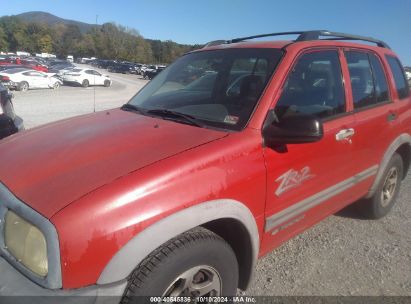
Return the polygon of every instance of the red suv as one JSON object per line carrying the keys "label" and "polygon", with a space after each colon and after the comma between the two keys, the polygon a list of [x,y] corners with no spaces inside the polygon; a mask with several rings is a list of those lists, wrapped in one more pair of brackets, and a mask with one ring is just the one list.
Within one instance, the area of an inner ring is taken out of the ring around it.
{"label": "red suv", "polygon": [[[386,215],[393,206],[410,164],[411,126],[411,101],[404,71],[396,55],[384,42],[370,38],[325,31],[277,33],[209,43],[204,48],[184,55],[158,75],[120,109],[100,112],[47,125],[11,136],[0,143],[0,295],[88,295],[91,302],[99,295],[118,295],[109,300],[125,303],[146,299],[133,296],[179,297],[180,301],[187,301],[185,297],[234,295],[237,289],[247,289],[257,259],[326,217],[355,202],[366,216],[377,219]],[[298,35],[294,41],[250,41],[256,38],[286,35]],[[366,41],[366,45],[346,40]]]}

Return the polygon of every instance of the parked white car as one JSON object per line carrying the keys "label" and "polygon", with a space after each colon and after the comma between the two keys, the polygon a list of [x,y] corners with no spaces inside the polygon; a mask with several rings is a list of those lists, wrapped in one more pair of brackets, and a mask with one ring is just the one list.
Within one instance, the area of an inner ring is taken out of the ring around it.
{"label": "parked white car", "polygon": [[23,68],[13,68],[0,73],[1,75],[9,78],[11,83],[14,88],[20,91],[26,91],[30,89],[46,88],[57,89],[62,85],[62,81],[45,73],[38,71],[34,70],[30,70]]}
{"label": "parked white car", "polygon": [[411,71],[406,71],[405,74],[406,72],[406,76],[408,80],[411,80]]}
{"label": "parked white car", "polygon": [[71,83],[75,83],[80,85],[85,88],[91,85],[102,85],[106,87],[111,86],[112,82],[109,76],[102,74],[95,70],[91,69],[85,69],[75,68],[61,76],[64,82]]}

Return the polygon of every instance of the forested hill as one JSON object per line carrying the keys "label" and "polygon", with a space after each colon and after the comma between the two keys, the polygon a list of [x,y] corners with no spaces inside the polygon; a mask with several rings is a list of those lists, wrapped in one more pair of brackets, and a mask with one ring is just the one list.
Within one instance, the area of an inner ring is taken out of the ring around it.
{"label": "forested hill", "polygon": [[112,59],[125,60],[143,63],[169,63],[181,55],[193,49],[201,47],[200,45],[185,45],[176,43],[172,41],[163,41],[143,38],[137,30],[128,28],[112,23],[107,23],[97,26],[72,20],[66,20],[45,12],[29,12],[14,16],[4,16],[0,18],[0,51],[14,52],[19,51],[26,51],[32,53],[53,53],[62,58],[71,55],[75,57],[95,57],[103,59]]}
{"label": "forested hill", "polygon": [[96,25],[92,24],[86,23],[73,20],[64,19],[51,14],[46,12],[36,11],[31,11],[33,12],[28,12],[16,15],[15,16],[21,20],[29,23],[31,22],[44,23],[50,26],[53,26],[58,24],[73,25],[77,26],[81,33],[85,33],[91,30]]}

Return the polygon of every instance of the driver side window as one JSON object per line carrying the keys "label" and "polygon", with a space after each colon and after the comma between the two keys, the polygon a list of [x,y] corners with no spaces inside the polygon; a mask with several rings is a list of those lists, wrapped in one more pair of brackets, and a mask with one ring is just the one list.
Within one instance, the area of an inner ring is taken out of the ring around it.
{"label": "driver side window", "polygon": [[277,103],[275,111],[279,119],[285,115],[291,115],[297,113],[301,113],[310,114],[322,119],[331,117],[345,112],[346,108],[345,103],[345,97],[342,79],[342,75],[338,52],[336,51],[318,51],[302,55],[290,73],[283,89],[283,93]]}

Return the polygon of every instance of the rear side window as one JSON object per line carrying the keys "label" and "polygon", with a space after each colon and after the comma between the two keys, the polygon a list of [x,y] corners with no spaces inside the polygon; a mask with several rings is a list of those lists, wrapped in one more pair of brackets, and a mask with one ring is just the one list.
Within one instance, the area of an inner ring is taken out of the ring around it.
{"label": "rear side window", "polygon": [[345,54],[349,70],[353,97],[354,109],[358,109],[389,101],[389,96],[387,79],[380,61],[376,55],[370,53],[355,51],[346,51]]}
{"label": "rear side window", "polygon": [[409,87],[406,80],[405,73],[398,59],[392,56],[390,56],[386,55],[386,58],[393,74],[396,88],[399,98],[402,99],[409,96]]}
{"label": "rear side window", "polygon": [[380,61],[374,54],[369,54],[369,57],[372,69],[375,87],[375,95],[376,101],[377,103],[389,101],[389,98],[388,88],[386,76]]}
{"label": "rear side window", "polygon": [[328,118],[345,112],[345,98],[342,80],[341,68],[338,53],[337,51],[320,51],[318,52],[308,53],[301,56],[289,75],[281,96],[276,106],[275,110],[278,118],[296,113],[304,113],[314,115],[319,118]]}

